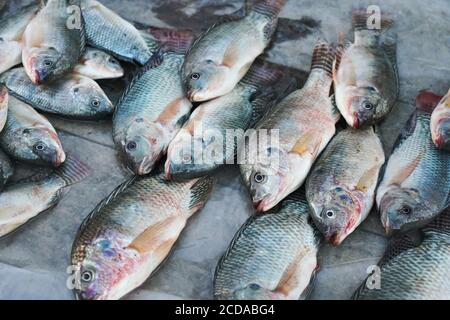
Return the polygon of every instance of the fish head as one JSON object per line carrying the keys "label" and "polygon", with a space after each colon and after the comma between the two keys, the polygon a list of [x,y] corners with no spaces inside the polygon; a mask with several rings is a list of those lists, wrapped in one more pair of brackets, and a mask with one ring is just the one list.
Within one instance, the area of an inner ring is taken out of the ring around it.
{"label": "fish head", "polygon": [[382,223],[388,235],[401,231],[402,232],[416,228],[423,225],[428,220],[429,210],[424,200],[420,196],[419,192],[415,189],[397,188],[386,193],[381,199],[379,207]]}
{"label": "fish head", "polygon": [[346,238],[356,227],[361,215],[361,206],[356,196],[344,188],[340,187],[336,187],[328,192],[323,194],[324,199],[323,203],[317,203],[311,202],[313,220],[318,229],[324,234],[326,240],[336,246],[341,244]]}
{"label": "fish head", "polygon": [[234,88],[228,84],[229,74],[229,70],[226,66],[221,66],[211,60],[207,60],[199,63],[187,63],[183,69],[183,75],[186,92],[189,99],[194,102],[200,102],[210,100],[224,95],[230,92]]}
{"label": "fish head", "polygon": [[162,156],[166,148],[168,141],[166,133],[162,127],[156,123],[150,123],[141,118],[137,118],[129,127],[120,143],[120,148],[122,153],[129,168],[137,175],[145,175],[150,173],[156,163]]}
{"label": "fish head", "polygon": [[100,79],[119,78],[124,75],[124,70],[121,65],[119,61],[107,53],[99,50],[94,49],[88,49],[85,54],[83,66],[82,73],[85,74],[94,79]]}
{"label": "fish head", "polygon": [[276,293],[266,288],[262,285],[255,282],[254,283],[250,283],[242,287],[238,287],[227,293],[228,294],[218,296],[219,299],[226,300],[282,300],[284,296],[280,293]]}
{"label": "fish head", "polygon": [[435,139],[434,139],[436,144],[438,148],[448,150],[450,150],[450,119],[449,117],[439,120],[438,122],[436,130]]}
{"label": "fish head", "polygon": [[344,107],[343,115],[348,124],[354,128],[360,128],[369,126],[375,124],[385,112],[382,112],[388,108],[386,100],[382,98],[378,90],[375,87],[369,86],[367,87],[348,87],[341,102]]}
{"label": "fish head", "polygon": [[70,67],[68,64],[67,59],[64,59],[63,55],[56,48],[52,47],[46,48],[35,48],[31,49],[28,55],[26,60],[24,66],[32,82],[38,85],[51,80],[61,75]]}

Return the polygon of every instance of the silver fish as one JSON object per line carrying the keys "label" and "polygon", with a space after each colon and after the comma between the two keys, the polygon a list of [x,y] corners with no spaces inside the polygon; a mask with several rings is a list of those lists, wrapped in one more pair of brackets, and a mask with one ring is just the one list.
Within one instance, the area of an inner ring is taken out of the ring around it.
{"label": "silver fish", "polygon": [[75,66],[74,71],[76,73],[85,76],[94,80],[103,79],[110,79],[119,78],[124,75],[124,70],[121,65],[120,62],[109,54],[100,50],[92,48],[87,48],[82,57],[80,63]]}

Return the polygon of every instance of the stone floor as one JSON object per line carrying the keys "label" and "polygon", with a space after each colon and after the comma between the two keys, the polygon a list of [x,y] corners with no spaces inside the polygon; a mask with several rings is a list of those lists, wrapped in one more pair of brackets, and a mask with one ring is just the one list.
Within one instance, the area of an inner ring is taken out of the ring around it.
{"label": "stone floor", "polygon": [[[381,3],[381,9],[397,15],[398,59],[402,92],[398,106],[382,126],[383,141],[387,152],[391,149],[395,138],[414,108],[412,103],[418,90],[429,88],[443,94],[450,88],[450,2],[446,0],[371,1],[331,0],[289,0],[281,15],[280,25],[273,48],[266,55],[268,59],[304,71],[308,71],[313,44],[318,37],[324,37],[331,41],[336,41],[338,31],[349,31],[351,8]],[[0,242],[0,299],[72,299],[72,294],[66,287],[66,274],[72,242],[78,227],[85,216],[125,178],[126,174],[117,161],[111,137],[111,122],[107,121],[97,123],[75,122],[49,117],[59,131],[64,147],[68,152],[76,154],[93,168],[93,173],[87,180],[73,187],[56,208],[42,215]],[[216,263],[237,230],[252,212],[247,192],[240,183],[237,168],[229,167],[217,175],[218,183],[211,199],[203,210],[192,218],[163,267],[140,288],[129,295],[126,299],[155,299],[164,298],[207,299],[212,297],[212,278]],[[320,252],[320,270],[312,299],[347,299],[366,276],[366,269],[378,261],[387,243],[376,212],[371,215],[338,249],[325,245]],[[144,24],[180,28],[191,28],[198,31],[215,21],[216,16],[234,11],[242,5],[242,1],[208,0],[154,0],[101,0],[127,19]],[[25,3],[30,0],[0,0],[0,17]]]}

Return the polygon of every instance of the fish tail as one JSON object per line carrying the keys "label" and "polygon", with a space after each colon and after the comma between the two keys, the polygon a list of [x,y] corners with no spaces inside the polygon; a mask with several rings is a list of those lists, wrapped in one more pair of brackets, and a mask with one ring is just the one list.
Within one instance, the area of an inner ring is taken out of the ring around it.
{"label": "fish tail", "polygon": [[80,182],[86,178],[90,174],[91,170],[87,165],[83,163],[78,159],[72,156],[67,158],[67,159],[63,165],[55,171],[55,175],[64,180],[65,186],[69,186]]}
{"label": "fish tail", "polygon": [[166,28],[151,27],[146,30],[150,35],[156,39],[163,49],[165,51],[180,53],[186,53],[190,47],[194,40],[194,33],[190,30],[177,30]]}
{"label": "fish tail", "polygon": [[279,81],[283,78],[284,74],[280,68],[276,65],[259,59],[258,58],[252,66],[247,74],[242,81],[243,84],[250,85],[255,87],[262,88],[270,86]]}
{"label": "fish tail", "polygon": [[333,64],[334,63],[335,51],[332,45],[325,40],[319,39],[315,46],[312,58],[311,71],[316,70],[322,70],[326,72],[330,76],[332,76]]}
{"label": "fish tail", "polygon": [[416,99],[416,108],[421,111],[428,113],[432,113],[443,97],[438,95],[431,91],[427,90],[421,90],[419,94]]}
{"label": "fish tail", "polygon": [[214,184],[214,180],[211,176],[206,176],[199,179],[195,182],[191,188],[191,197],[189,207],[191,209],[197,209],[205,203],[209,197],[212,191]]}
{"label": "fish tail", "polygon": [[357,9],[353,11],[352,16],[352,27],[354,31],[367,30],[373,30],[382,32],[391,28],[394,24],[394,19],[390,15],[386,14],[381,14],[381,11],[377,16],[377,12],[375,10],[371,11],[369,7],[368,9]]}
{"label": "fish tail", "polygon": [[251,11],[254,12],[271,17],[277,17],[284,6],[286,2],[286,0],[260,0],[251,6]]}

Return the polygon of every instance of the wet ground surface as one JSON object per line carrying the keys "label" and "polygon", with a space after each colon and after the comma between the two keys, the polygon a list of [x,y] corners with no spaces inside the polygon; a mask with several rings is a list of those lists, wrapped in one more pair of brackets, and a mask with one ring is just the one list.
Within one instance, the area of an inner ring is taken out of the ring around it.
{"label": "wet ground surface", "polygon": [[[65,149],[70,153],[76,154],[93,168],[93,173],[87,180],[73,187],[56,208],[40,216],[13,234],[0,241],[0,299],[72,299],[72,294],[66,287],[67,269],[73,239],[82,220],[97,204],[125,179],[126,175],[117,160],[111,136],[111,121],[95,122],[79,122],[50,117],[51,121],[58,130]],[[212,297],[212,278],[216,264],[237,230],[252,212],[249,196],[240,181],[236,167],[227,167],[217,175],[217,184],[210,200],[204,209],[192,218],[163,267],[140,288],[129,295],[127,299],[149,299],[168,298],[207,299]],[[381,127],[385,149],[389,152],[398,133],[414,109],[413,102],[418,90],[428,88],[444,95],[450,86],[450,3],[446,0],[373,1],[369,4],[382,3],[381,8],[397,15],[398,55],[401,89],[399,104]],[[367,5],[368,1],[332,0],[287,1],[273,47],[264,55],[270,60],[298,70],[294,72],[301,80],[309,69],[313,45],[319,36],[335,42],[339,31],[349,32],[351,8]],[[319,259],[321,267],[312,299],[348,299],[365,277],[368,266],[376,264],[388,244],[377,215],[374,211],[369,218],[338,249],[327,245],[321,249]],[[189,1],[103,0],[105,4],[126,18],[141,24],[193,29],[199,31],[215,21],[218,16],[236,11],[242,5],[242,1],[201,0]],[[1,16],[30,1],[0,1]],[[29,170],[21,168],[18,176]],[[31,168],[38,172],[43,169]]]}

